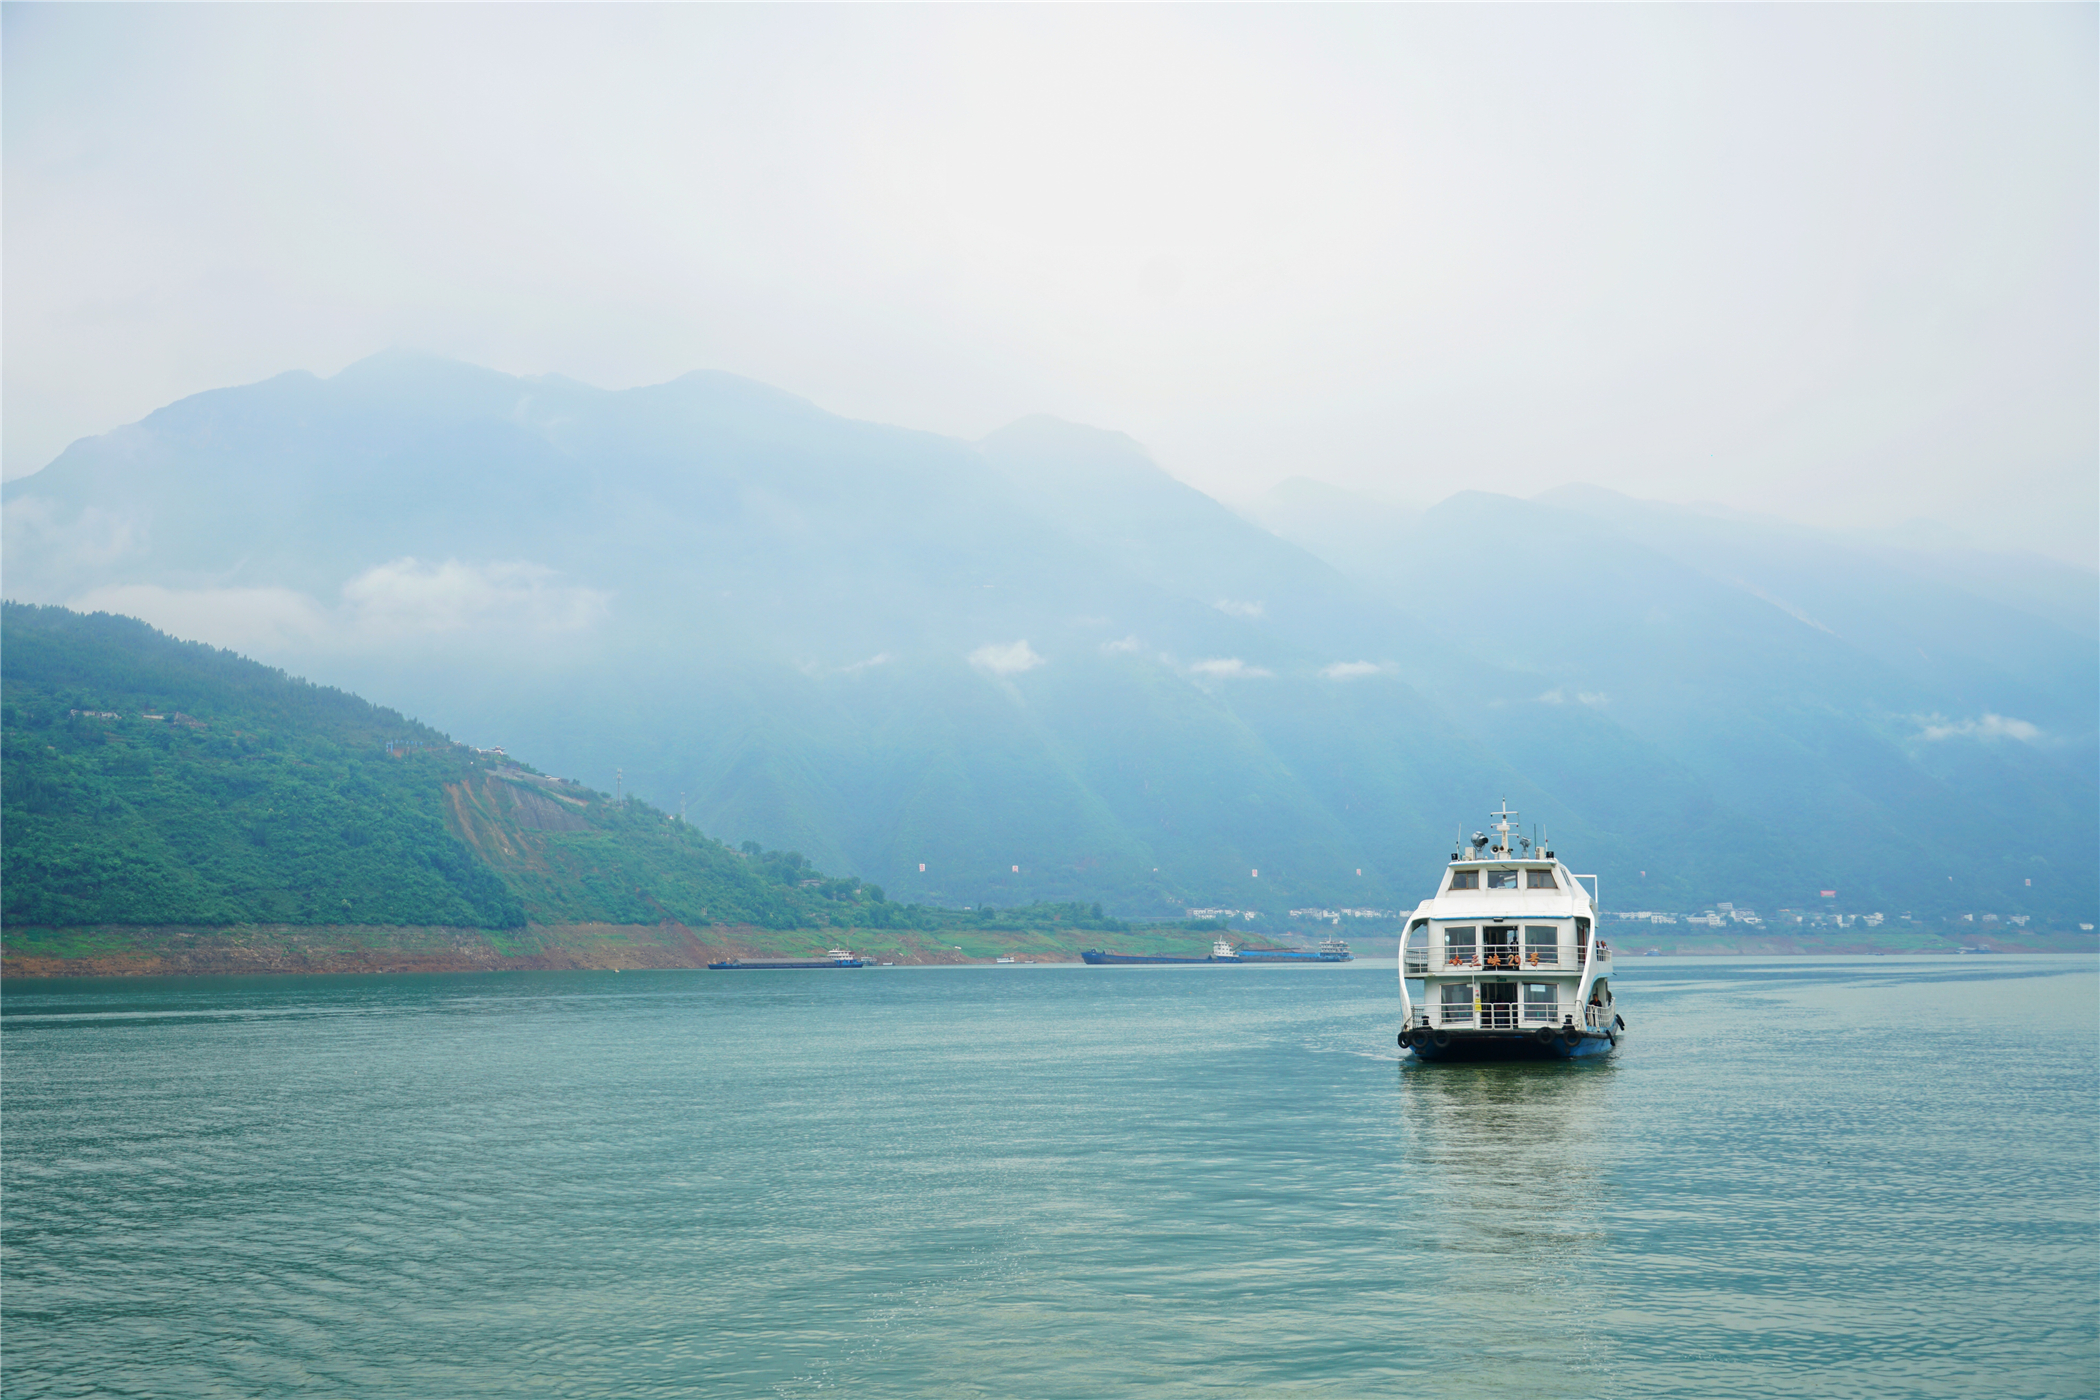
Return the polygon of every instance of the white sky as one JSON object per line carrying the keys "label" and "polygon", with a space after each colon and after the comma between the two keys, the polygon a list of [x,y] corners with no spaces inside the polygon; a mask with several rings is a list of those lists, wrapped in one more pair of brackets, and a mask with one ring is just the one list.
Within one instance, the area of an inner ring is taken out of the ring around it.
{"label": "white sky", "polygon": [[1131,432],[1181,478],[1233,500],[1295,474],[1421,502],[1470,484],[1525,494],[1573,480],[1853,527],[1924,517],[2091,565],[2100,528],[2100,243],[2094,6],[1163,8],[14,6],[4,12],[4,474],[37,470],[64,446],[192,392],[304,367],[324,374],[390,345],[621,387],[710,366],[781,385],[838,412],[970,437],[1038,411]]}

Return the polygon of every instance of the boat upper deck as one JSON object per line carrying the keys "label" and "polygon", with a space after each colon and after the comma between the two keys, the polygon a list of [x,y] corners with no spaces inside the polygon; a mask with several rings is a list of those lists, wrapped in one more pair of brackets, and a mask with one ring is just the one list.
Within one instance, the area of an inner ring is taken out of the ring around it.
{"label": "boat upper deck", "polygon": [[1492,858],[1458,859],[1449,863],[1436,894],[1416,908],[1413,919],[1495,919],[1503,917],[1594,918],[1594,897],[1579,881],[1595,877],[1575,875],[1557,860]]}
{"label": "boat upper deck", "polygon": [[1402,941],[1403,975],[1472,978],[1488,972],[1586,978],[1610,962],[1610,949],[1596,937],[1596,876],[1572,873],[1545,843],[1512,837],[1510,818],[1517,815],[1503,807],[1494,830],[1457,843],[1434,894],[1412,911]]}

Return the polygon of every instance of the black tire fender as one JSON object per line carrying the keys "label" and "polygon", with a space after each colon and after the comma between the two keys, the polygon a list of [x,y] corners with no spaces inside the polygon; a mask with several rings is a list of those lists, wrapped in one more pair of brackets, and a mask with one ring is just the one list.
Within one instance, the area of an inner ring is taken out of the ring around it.
{"label": "black tire fender", "polygon": [[1436,1048],[1446,1048],[1450,1043],[1450,1036],[1448,1032],[1443,1030],[1436,1030],[1431,1037]]}
{"label": "black tire fender", "polygon": [[1550,1027],[1540,1027],[1534,1033],[1535,1040],[1542,1045],[1550,1045],[1555,1037],[1555,1030]]}

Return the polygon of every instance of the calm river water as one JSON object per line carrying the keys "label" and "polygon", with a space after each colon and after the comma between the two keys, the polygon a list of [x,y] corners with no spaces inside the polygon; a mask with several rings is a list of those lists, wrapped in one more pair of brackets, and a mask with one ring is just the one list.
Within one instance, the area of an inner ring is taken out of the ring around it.
{"label": "calm river water", "polygon": [[4,989],[0,1388],[6,1395],[1149,1396],[2090,1396],[2100,1391],[2100,973],[2092,959],[1629,960],[1616,983],[1632,1037],[1601,1066],[1421,1067],[1395,1051],[1394,967],[1074,969],[1070,967],[10,983]]}

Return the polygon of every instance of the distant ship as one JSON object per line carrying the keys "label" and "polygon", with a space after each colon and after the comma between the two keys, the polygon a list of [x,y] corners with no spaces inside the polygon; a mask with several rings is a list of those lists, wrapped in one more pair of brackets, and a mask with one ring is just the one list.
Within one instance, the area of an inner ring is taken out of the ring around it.
{"label": "distant ship", "polygon": [[[1398,1043],[1424,1061],[1587,1057],[1609,1054],[1627,1031],[1611,992],[1612,953],[1596,932],[1597,910],[1594,887],[1585,890],[1574,875],[1543,844],[1535,851],[1528,839],[1511,845],[1511,810],[1498,810],[1494,844],[1483,832],[1453,852],[1438,891],[1411,914],[1402,939],[1400,981],[1403,1021]],[[1425,1002],[1416,1007],[1407,993],[1410,976],[1424,982]]]}
{"label": "distant ship", "polygon": [[845,949],[832,948],[820,959],[731,959],[708,964],[709,970],[753,970],[860,968],[867,966],[866,962]]}
{"label": "distant ship", "polygon": [[1082,951],[1081,956],[1084,963],[1091,965],[1232,964],[1240,964],[1242,960],[1227,940],[1222,937],[1214,941],[1211,955],[1207,957],[1183,957],[1136,955],[1093,949]]}
{"label": "distant ship", "polygon": [[1335,936],[1324,940],[1317,949],[1298,947],[1262,947],[1242,946],[1235,950],[1240,961],[1252,963],[1306,962],[1325,963],[1353,961],[1353,956],[1346,942]]}

